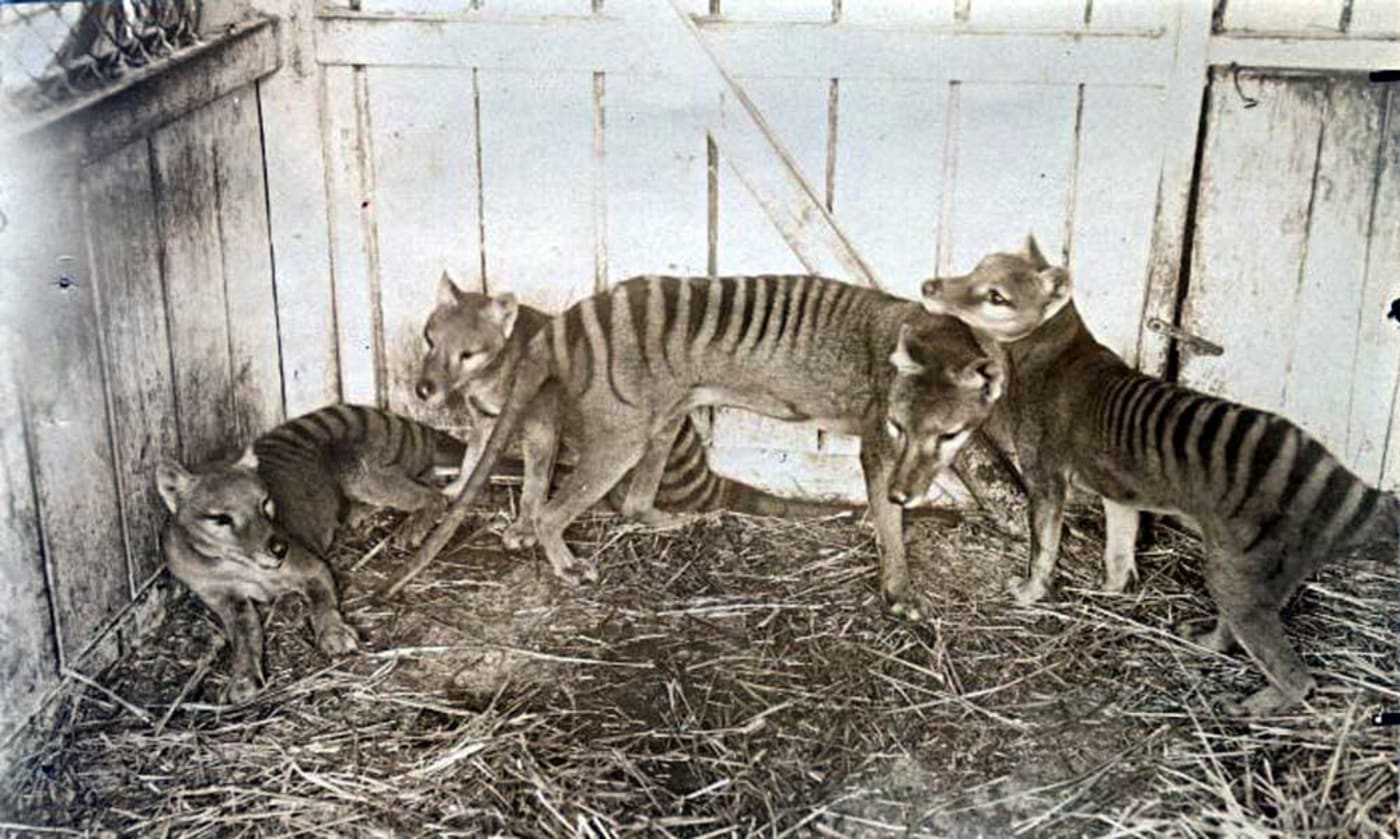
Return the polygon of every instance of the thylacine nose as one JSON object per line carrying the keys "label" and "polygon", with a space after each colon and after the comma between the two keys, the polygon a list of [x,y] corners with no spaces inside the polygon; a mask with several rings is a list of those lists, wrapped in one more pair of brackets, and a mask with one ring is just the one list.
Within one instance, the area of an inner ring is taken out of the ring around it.
{"label": "thylacine nose", "polygon": [[422,400],[426,401],[433,397],[436,391],[435,385],[430,381],[426,379],[420,379],[415,386],[415,394]]}
{"label": "thylacine nose", "polygon": [[280,560],[285,558],[288,552],[288,545],[286,541],[280,537],[275,535],[270,537],[267,544],[268,550],[274,557]]}
{"label": "thylacine nose", "polygon": [[943,280],[939,278],[929,278],[922,283],[922,295],[929,297],[936,297],[941,294],[943,284]]}

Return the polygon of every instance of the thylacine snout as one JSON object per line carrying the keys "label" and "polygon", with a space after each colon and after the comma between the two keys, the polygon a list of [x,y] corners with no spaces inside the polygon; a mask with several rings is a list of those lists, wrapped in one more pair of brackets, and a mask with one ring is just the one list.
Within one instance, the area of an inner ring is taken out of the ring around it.
{"label": "thylacine snout", "polygon": [[896,348],[889,359],[897,374],[892,384],[884,431],[885,442],[892,450],[894,465],[888,496],[891,502],[904,508],[918,502],[931,486],[936,476],[948,467],[1000,397],[1004,387],[1004,366],[994,358],[978,357],[960,364],[943,359],[936,344],[928,346],[914,338],[907,327],[901,330]]}
{"label": "thylacine snout", "polygon": [[996,253],[983,258],[971,272],[962,276],[938,277],[925,280],[921,287],[923,305],[931,313],[951,315],[986,333],[997,341],[1010,342],[1024,338],[1060,311],[1072,298],[1072,284],[1068,272],[1062,267],[1048,265],[1034,239],[1029,236],[1022,250],[1015,253]]}

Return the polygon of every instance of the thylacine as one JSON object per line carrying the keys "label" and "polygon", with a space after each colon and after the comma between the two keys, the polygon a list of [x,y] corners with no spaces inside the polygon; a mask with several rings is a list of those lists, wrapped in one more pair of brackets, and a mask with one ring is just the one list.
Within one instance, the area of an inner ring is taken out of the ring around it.
{"label": "thylacine", "polygon": [[1106,518],[1105,591],[1121,592],[1136,571],[1133,551],[1140,510],[1180,514],[1196,522],[1207,545],[1205,581],[1220,613],[1214,627],[1197,639],[1206,647],[1224,652],[1239,642],[1272,682],[1233,709],[1261,714],[1302,700],[1316,684],[1285,636],[1279,608],[1328,555],[1369,537],[1394,539],[1400,501],[1371,487],[1340,464],[1320,443],[1284,418],[1213,397],[1136,372],[1093,338],[1072,302],[1069,273],[1048,264],[1031,238],[1021,253],[990,255],[968,275],[927,280],[922,287],[925,305],[932,312],[952,315],[1006,343],[1009,363],[1007,394],[987,426],[1002,440],[1009,440],[1019,459],[1032,507],[1031,575],[1010,585],[1015,599],[1024,605],[1046,594],[1057,558],[1066,488],[1072,483],[1102,495]]}
{"label": "thylacine", "polygon": [[[472,436],[470,448],[477,456],[508,395],[517,362],[527,342],[549,322],[550,315],[518,302],[510,293],[492,296],[460,290],[445,272],[440,279],[438,300],[423,329],[425,348],[415,392],[426,404],[464,411]],[[782,516],[829,514],[840,508],[834,506],[779,498],[718,475],[707,465],[705,436],[691,415],[683,423],[666,461],[655,504],[660,510],[697,513],[723,510]],[[517,548],[533,542],[533,518],[547,491],[549,463],[542,461],[541,448],[550,446],[558,418],[558,385],[547,383],[522,422],[525,452],[535,460],[527,466],[521,501],[522,514],[503,536],[509,547]],[[629,482],[625,478],[607,497],[614,507],[621,508]],[[572,448],[572,435],[567,427],[563,429],[565,446]]]}
{"label": "thylacine", "polygon": [[329,655],[356,650],[359,636],[342,618],[335,582],[324,557],[351,503],[390,507],[415,513],[409,522],[409,533],[425,533],[444,504],[442,493],[420,482],[436,466],[456,466],[463,456],[463,445],[445,434],[385,411],[335,404],[285,423],[259,437],[239,460],[190,470],[170,460],[157,468],[156,486],[170,514],[161,536],[164,557],[173,575],[187,585],[220,619],[233,652],[229,699],[240,703],[255,694],[263,682],[263,634],[256,604],[265,604],[287,593],[301,593],[310,603],[310,620],[318,646]]}
{"label": "thylacine", "polygon": [[267,483],[286,531],[322,556],[328,551],[340,524],[350,516],[368,508],[387,507],[412,514],[401,528],[399,539],[414,546],[430,531],[451,492],[431,484],[435,469],[457,469],[465,454],[466,444],[430,426],[382,409],[337,403],[292,419],[260,436],[252,445],[258,460],[258,471]]}
{"label": "thylacine", "polygon": [[990,411],[1002,388],[1002,369],[967,327],[953,319],[927,315],[919,305],[874,290],[807,275],[717,278],[637,277],[577,303],[539,330],[523,349],[503,411],[462,494],[442,526],[424,545],[420,561],[440,549],[481,487],[514,428],[534,411],[531,403],[554,388],[560,424],[573,432],[580,461],[536,515],[535,530],[557,575],[595,577],[591,564],[578,562],[562,539],[564,527],[633,471],[622,512],[660,525],[672,520],[652,507],[671,444],[688,411],[710,404],[744,408],[778,419],[813,419],[833,429],[859,434],[870,509],[881,553],[881,588],[896,612],[918,614],[909,590],[902,534],[902,506],[920,496]]}

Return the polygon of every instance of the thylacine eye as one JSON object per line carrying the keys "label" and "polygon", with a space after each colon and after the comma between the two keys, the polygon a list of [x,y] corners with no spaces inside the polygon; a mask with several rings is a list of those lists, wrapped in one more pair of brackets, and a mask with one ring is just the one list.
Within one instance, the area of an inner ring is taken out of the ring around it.
{"label": "thylacine eye", "polygon": [[1010,306],[1011,304],[1008,298],[996,289],[990,289],[986,299],[991,305],[998,306]]}
{"label": "thylacine eye", "polygon": [[223,513],[214,513],[203,516],[205,519],[221,527],[233,527],[234,521],[232,517]]}
{"label": "thylacine eye", "polygon": [[958,430],[939,434],[937,439],[941,442],[945,443],[950,442],[959,437],[965,432],[962,428]]}
{"label": "thylacine eye", "polygon": [[462,351],[458,357],[459,362],[464,364],[470,360],[473,355],[472,351]]}
{"label": "thylacine eye", "polygon": [[275,503],[269,496],[262,501],[262,510],[266,517],[270,519],[275,517]]}

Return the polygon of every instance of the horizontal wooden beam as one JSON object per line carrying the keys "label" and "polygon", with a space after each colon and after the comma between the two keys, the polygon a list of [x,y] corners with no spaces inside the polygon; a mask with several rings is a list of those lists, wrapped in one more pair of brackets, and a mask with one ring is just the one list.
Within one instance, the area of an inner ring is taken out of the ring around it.
{"label": "horizontal wooden beam", "polygon": [[131,72],[114,85],[74,101],[32,122],[22,123],[0,137],[0,146],[16,141],[72,151],[83,161],[95,160],[178,119],[196,109],[276,71],[279,65],[276,24],[268,18],[233,26],[216,40],[195,45],[165,61]]}
{"label": "horizontal wooden beam", "polygon": [[[1136,85],[1161,85],[1171,68],[1173,41],[1157,33],[1064,33],[1008,32],[944,28],[899,29],[843,24],[760,24],[696,20],[707,44],[726,69],[736,76],[942,81],[952,79],[994,83]],[[460,16],[389,17],[347,12],[324,12],[317,25],[317,60],[333,65],[474,67],[507,70],[620,72],[649,75],[674,75],[678,68],[664,56],[642,46],[657,35],[645,22],[618,16],[482,19]]]}
{"label": "horizontal wooden beam", "polygon": [[1364,72],[1372,70],[1400,68],[1400,40],[1331,37],[1302,39],[1239,35],[1223,35],[1210,38],[1208,49],[1209,63],[1213,65],[1236,65],[1249,68],[1301,71]]}

